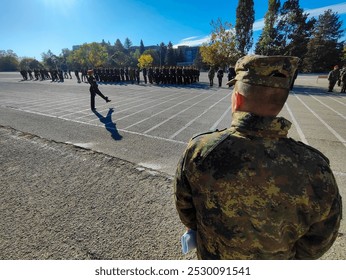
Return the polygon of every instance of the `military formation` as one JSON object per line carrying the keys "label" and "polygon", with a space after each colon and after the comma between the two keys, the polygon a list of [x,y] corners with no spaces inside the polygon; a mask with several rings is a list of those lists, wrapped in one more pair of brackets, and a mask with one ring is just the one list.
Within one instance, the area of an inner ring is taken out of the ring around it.
{"label": "military formation", "polygon": [[128,82],[133,84],[135,83],[139,84],[142,80],[141,79],[142,76],[144,84],[172,84],[185,85],[195,83],[199,81],[200,72],[197,68],[190,66],[186,67],[174,66],[164,66],[160,67],[138,68],[133,67],[117,68],[99,68],[93,69],[96,80],[99,82],[109,83],[107,82],[115,83]]}
{"label": "military formation", "polygon": [[[141,69],[137,67],[111,68],[105,68],[101,67],[92,69],[97,82],[108,83],[125,83],[138,84],[142,82],[152,84],[163,85],[167,84],[176,85],[187,85],[199,82],[200,71],[196,67],[190,66],[163,66],[161,67],[155,67],[143,68]],[[30,70],[21,70],[20,73],[24,80],[52,80],[52,82],[64,82],[64,79],[72,79],[71,70],[64,71],[60,69],[47,70],[43,69],[33,71],[29,69]],[[87,73],[88,69],[85,68],[73,71],[78,83],[83,82],[87,82]]]}
{"label": "military formation", "polygon": [[64,82],[64,79],[72,79],[71,72],[72,71],[63,71],[60,69],[54,69],[47,71],[49,70],[43,69],[35,69],[33,70],[29,69],[27,70],[21,70],[20,73],[22,76],[24,81],[31,80],[39,81],[48,80],[52,80],[52,82]]}

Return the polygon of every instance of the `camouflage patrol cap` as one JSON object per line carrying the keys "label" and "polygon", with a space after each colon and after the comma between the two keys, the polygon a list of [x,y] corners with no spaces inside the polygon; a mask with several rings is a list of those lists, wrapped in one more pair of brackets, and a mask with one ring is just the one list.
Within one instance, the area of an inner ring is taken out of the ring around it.
{"label": "camouflage patrol cap", "polygon": [[237,81],[241,81],[249,84],[280,88],[289,89],[291,84],[292,79],[296,70],[298,66],[299,58],[290,56],[270,56],[252,55],[248,55],[243,57],[238,60],[235,66],[236,77],[227,83],[227,85],[234,85]]}

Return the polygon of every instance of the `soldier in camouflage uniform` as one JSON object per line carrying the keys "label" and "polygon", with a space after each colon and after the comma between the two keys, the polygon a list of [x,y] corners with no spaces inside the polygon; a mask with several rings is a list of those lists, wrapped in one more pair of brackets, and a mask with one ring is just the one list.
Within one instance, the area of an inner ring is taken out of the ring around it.
{"label": "soldier in camouflage uniform", "polygon": [[342,212],[342,203],[338,188],[327,158],[316,149],[287,137],[291,122],[281,117],[277,117],[287,99],[292,77],[299,59],[295,57],[273,56],[245,56],[238,61],[235,67],[236,76],[229,84],[235,84],[232,97],[232,123],[229,129],[199,135],[191,140],[178,165],[174,186],[176,207],[182,223],[188,228],[196,231],[197,255],[199,259],[318,259],[331,247],[337,236]]}
{"label": "soldier in camouflage uniform", "polygon": [[327,78],[329,83],[328,88],[328,92],[333,92],[334,87],[338,81],[339,79],[340,74],[340,70],[338,65],[335,65],[333,70],[329,72]]}

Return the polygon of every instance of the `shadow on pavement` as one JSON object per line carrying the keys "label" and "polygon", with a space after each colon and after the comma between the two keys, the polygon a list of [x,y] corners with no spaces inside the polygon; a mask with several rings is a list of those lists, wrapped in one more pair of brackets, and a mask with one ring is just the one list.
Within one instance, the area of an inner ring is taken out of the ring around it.
{"label": "shadow on pavement", "polygon": [[119,133],[116,127],[116,125],[112,120],[112,116],[111,116],[114,111],[114,109],[112,108],[110,108],[106,116],[105,117],[95,110],[93,110],[93,112],[105,126],[105,127],[107,130],[111,135],[113,139],[117,141],[122,139],[122,137]]}

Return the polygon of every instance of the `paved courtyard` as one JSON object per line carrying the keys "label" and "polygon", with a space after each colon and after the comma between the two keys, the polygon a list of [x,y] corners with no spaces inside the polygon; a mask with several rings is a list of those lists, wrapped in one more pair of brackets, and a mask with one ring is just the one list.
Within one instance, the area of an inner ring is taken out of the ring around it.
{"label": "paved courtyard", "polygon": [[[18,148],[29,139],[34,139],[26,150],[16,150],[15,145],[10,148],[23,155],[37,149],[43,152],[58,151],[58,146],[68,144],[120,160],[127,166],[122,172],[128,176],[129,184],[135,190],[140,181],[150,188],[150,182],[146,180],[151,176],[159,176],[159,180],[168,192],[166,197],[157,197],[157,192],[145,192],[148,200],[154,203],[161,199],[160,205],[168,205],[166,221],[175,221],[170,224],[175,226],[171,238],[178,240],[181,230],[172,203],[171,182],[179,158],[190,138],[194,135],[204,131],[227,128],[231,121],[231,91],[227,86],[209,88],[206,73],[201,73],[200,83],[183,86],[172,85],[126,84],[100,84],[99,89],[111,99],[112,103],[105,103],[101,98],[96,97],[96,113],[90,110],[89,86],[85,83],[78,84],[75,79],[67,79],[62,83],[46,81],[21,81],[20,73],[0,73],[0,126],[2,130],[2,145],[14,138]],[[327,80],[314,75],[299,75],[294,88],[281,114],[293,123],[289,136],[315,147],[327,155],[344,199],[346,195],[346,107],[346,94],[336,93],[341,89],[336,87],[334,93],[326,93]],[[33,255],[27,254],[28,258],[49,258],[50,256],[64,258],[132,258],[125,254],[107,252],[106,247],[99,251],[96,243],[93,249],[66,255],[43,255],[38,252]],[[343,220],[339,240],[326,257],[330,259],[346,259],[345,240],[346,225]],[[173,242],[168,252],[156,254],[157,258],[184,258],[173,252],[177,242]],[[24,186],[27,178],[13,167],[7,167],[7,176],[17,176]],[[70,176],[68,170],[64,170],[57,182],[67,189],[71,186],[63,177]],[[61,161],[52,159],[44,165],[48,177],[50,168],[57,172],[54,162],[61,165]],[[14,164],[21,158],[6,152],[9,163]],[[109,176],[106,189],[116,196],[111,187],[112,176]],[[138,250],[132,256],[146,258],[145,251]],[[35,184],[44,190],[44,181],[36,179]],[[143,218],[137,212],[135,220],[139,223]],[[154,220],[155,228],[159,228],[162,221]],[[20,168],[29,172],[28,162]],[[27,154],[28,160],[36,159],[34,154]],[[149,172],[143,178],[135,172]],[[118,179],[117,184],[126,185],[126,181]],[[2,183],[10,182],[11,178],[2,178]],[[96,204],[104,207],[104,198]],[[2,194],[9,195],[8,189],[3,189]],[[92,206],[91,202],[85,198],[87,202],[85,207]],[[82,179],[72,179],[74,185]],[[101,177],[97,187],[102,188]],[[10,197],[14,198],[16,193],[11,191]],[[111,172],[104,166],[105,174]],[[133,172],[125,173],[133,166]],[[141,198],[142,194],[138,193],[135,197]],[[98,191],[94,188],[92,196]],[[75,164],[84,165],[83,161]],[[92,176],[99,176],[94,171]],[[94,217],[90,211],[89,218]],[[85,172],[89,169],[80,168]],[[125,195],[122,201],[127,201]],[[156,181],[155,186],[161,185]],[[121,178],[121,173],[116,174]],[[88,189],[84,189],[87,195]]]}

